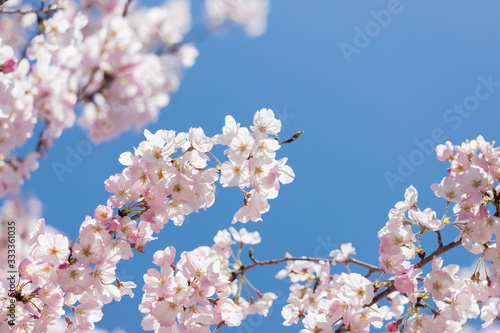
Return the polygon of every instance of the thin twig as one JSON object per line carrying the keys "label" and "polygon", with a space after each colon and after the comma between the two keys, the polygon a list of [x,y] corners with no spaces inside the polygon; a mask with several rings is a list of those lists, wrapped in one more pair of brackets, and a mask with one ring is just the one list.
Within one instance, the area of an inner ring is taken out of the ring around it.
{"label": "thin twig", "polygon": [[[428,256],[422,259],[419,263],[415,264],[414,268],[420,268],[424,266],[434,259],[438,256],[456,247],[461,244],[462,238],[458,239],[460,240],[455,241],[444,246],[441,246]],[[365,306],[371,306],[384,298],[396,290],[392,280],[391,286],[381,292],[374,297],[371,303]]]}
{"label": "thin twig", "polygon": [[438,242],[439,247],[443,247],[443,244],[441,235],[439,230],[437,231],[436,231]]}
{"label": "thin twig", "polygon": [[217,157],[213,155],[209,150],[207,153],[216,160],[219,164],[219,165],[223,165],[222,164]]}
{"label": "thin twig", "polygon": [[[253,268],[259,266],[265,266],[278,264],[291,261],[301,261],[318,262],[322,261],[329,262],[333,259],[316,258],[306,257],[291,257],[279,259],[264,261],[263,262],[259,261],[253,257],[253,252],[249,250],[249,256],[253,263],[249,265],[245,266],[241,266],[239,269],[232,273],[232,280],[236,279],[240,275],[244,275],[245,271]],[[338,261],[334,263],[345,264],[343,265],[352,264],[357,265],[361,267],[369,269],[370,271],[377,272],[382,271],[381,268],[352,258],[347,258],[346,260]]]}
{"label": "thin twig", "polygon": [[494,215],[496,217],[500,217],[500,198],[499,194],[494,191],[494,202],[493,202],[496,209],[496,211]]}
{"label": "thin twig", "polygon": [[132,3],[133,0],[127,0],[127,4],[126,2],[122,16],[124,17],[126,16],[131,3]]}
{"label": "thin twig", "polygon": [[278,144],[280,145],[287,144],[292,142],[299,138],[303,133],[305,131],[300,131],[296,133],[291,137],[292,138],[283,141]]}

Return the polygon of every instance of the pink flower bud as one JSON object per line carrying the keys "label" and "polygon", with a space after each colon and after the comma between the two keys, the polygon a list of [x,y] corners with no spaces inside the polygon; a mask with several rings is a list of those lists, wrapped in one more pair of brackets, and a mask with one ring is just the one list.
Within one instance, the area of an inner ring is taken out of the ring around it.
{"label": "pink flower bud", "polygon": [[8,60],[4,63],[4,64],[0,66],[1,71],[6,74],[13,72],[16,69],[17,65],[17,60],[13,58],[12,58]]}
{"label": "pink flower bud", "polygon": [[128,234],[128,241],[132,243],[134,243],[141,238],[141,234],[136,230],[134,230]]}
{"label": "pink flower bud", "polygon": [[109,224],[109,226],[105,229],[108,230],[116,231],[120,225],[120,224],[116,219],[112,219]]}
{"label": "pink flower bud", "polygon": [[95,209],[94,214],[95,218],[103,224],[104,224],[110,220],[112,216],[113,212],[112,208],[108,206],[100,205]]}
{"label": "pink flower bud", "polygon": [[445,144],[441,144],[436,147],[437,160],[441,161],[445,161],[453,157],[454,153],[454,146],[450,143],[452,142],[447,141]]}
{"label": "pink flower bud", "polygon": [[388,332],[397,332],[398,330],[398,326],[396,322],[394,321],[390,322],[385,326],[387,327],[385,327]]}
{"label": "pink flower bud", "polygon": [[406,274],[397,278],[394,284],[397,290],[401,293],[406,294],[413,293],[415,288],[413,282],[410,277]]}

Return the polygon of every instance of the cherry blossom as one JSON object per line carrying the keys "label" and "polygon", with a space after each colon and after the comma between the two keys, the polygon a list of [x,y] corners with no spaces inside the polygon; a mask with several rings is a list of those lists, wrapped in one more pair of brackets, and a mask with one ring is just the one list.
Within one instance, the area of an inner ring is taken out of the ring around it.
{"label": "cherry blossom", "polygon": [[[176,133],[172,131],[144,132],[146,139],[133,152],[121,154],[119,160],[125,167],[122,173],[117,173],[103,183],[111,195],[106,205],[99,205],[94,211],[94,218],[87,216],[80,227],[78,238],[72,244],[65,235],[47,230],[43,218],[30,233],[28,243],[34,247],[19,264],[19,284],[15,291],[15,297],[20,308],[14,326],[37,325],[45,330],[56,324],[67,306],[74,314],[74,319],[66,318],[68,332],[93,329],[102,316],[102,307],[113,300],[120,301],[123,295],[134,296],[132,289],[136,287],[132,281],[120,281],[116,275],[117,263],[134,255],[132,249],[142,254],[147,243],[155,239],[154,233],[159,233],[170,219],[179,227],[187,214],[210,207],[214,202],[215,182],[219,180],[222,163],[210,151],[220,136],[208,137],[201,128],[192,129],[187,133]],[[228,273],[232,267],[241,267],[241,261],[230,263],[230,258],[235,258],[230,246],[239,242],[237,257],[240,257],[242,247],[247,244],[257,244],[262,240],[258,232],[249,232],[244,228],[238,231],[232,227],[217,234],[213,248],[203,247],[181,254],[181,259],[174,266],[175,248],[169,247],[154,255],[154,262],[160,269],[150,269],[145,276],[144,296],[141,311],[145,313],[144,328],[175,327],[181,330],[205,330],[212,325],[239,325],[247,315],[256,313],[266,316],[275,297],[274,293],[257,291],[246,300],[241,294],[241,284],[237,285],[237,278]],[[280,177],[276,167],[285,163],[268,157],[252,157],[253,147],[251,145],[247,173],[255,175],[252,182],[237,185],[245,194],[242,207],[252,207],[252,203],[265,204],[264,210],[258,206],[254,214],[260,215],[269,209],[268,199],[276,198],[279,188]],[[285,166],[286,176],[280,180],[287,184],[293,180],[291,167]],[[263,185],[263,179],[273,179],[269,188]],[[245,214],[240,219],[244,221],[252,218]],[[247,128],[239,127],[255,139]],[[52,319],[45,321],[35,321],[40,317]],[[26,317],[27,312],[35,317]],[[271,110],[266,113],[274,117]]]}
{"label": "cherry blossom", "polygon": [[[64,131],[77,125],[84,129],[94,143],[110,140],[131,129],[140,131],[148,124],[157,120],[161,110],[168,105],[172,94],[178,92],[184,72],[195,64],[198,54],[197,45],[185,39],[193,25],[190,0],[168,0],[147,8],[142,8],[131,1],[92,1],[52,0],[30,5],[11,0],[0,8],[0,117],[2,130],[0,136],[0,196],[18,192],[20,187],[38,167],[38,160],[49,151],[54,140],[59,138]],[[248,35],[256,36],[265,32],[268,9],[268,0],[236,1],[207,1],[205,11],[210,27],[230,21],[243,26]],[[192,129],[189,136],[194,149],[205,152],[211,149],[211,140],[205,140],[202,129]],[[268,139],[261,149],[272,156],[277,143]],[[35,148],[21,157],[15,148],[27,146],[33,141]],[[56,170],[61,180],[65,169]]]}
{"label": "cherry blossom", "polygon": [[68,238],[63,236],[59,234],[44,233],[38,237],[37,243],[32,253],[33,258],[41,260],[49,264],[54,267],[58,266],[66,261],[70,253],[68,248],[69,244]]}
{"label": "cherry blossom", "polygon": [[[297,324],[301,332],[367,332],[384,327],[390,332],[461,332],[470,319],[481,320],[484,328],[499,320],[500,258],[497,237],[500,226],[500,150],[480,136],[455,147],[449,142],[436,148],[438,159],[449,164],[445,178],[430,187],[443,207],[420,209],[417,189],[411,186],[389,212],[387,220],[378,233],[378,266],[357,260],[353,243],[345,243],[331,252],[329,258],[295,257],[286,252],[281,259],[257,260],[253,246],[265,241],[258,232],[232,226],[217,232],[211,245],[181,252],[169,245],[152,256],[153,265],[143,276],[141,311],[143,329],[161,332],[212,332],[224,326],[238,326],[251,314],[267,316],[279,295],[253,283],[248,272],[262,266],[283,265],[275,277],[290,280],[289,294],[281,312],[286,326]],[[211,136],[200,128],[191,128],[186,132],[160,130],[155,133],[144,130],[145,140],[132,152],[122,153],[119,158],[124,170],[109,177],[103,184],[110,195],[106,204],[98,205],[83,221],[73,242],[47,225],[45,220],[30,216],[21,240],[25,245],[13,289],[3,281],[0,290],[0,327],[2,331],[54,331],[64,318],[63,331],[70,332],[93,330],[105,312],[105,305],[126,295],[133,297],[134,281],[120,281],[116,274],[117,266],[134,255],[147,255],[148,243],[162,236],[168,223],[181,227],[187,215],[214,205],[217,180],[225,187],[237,187],[242,200],[230,222],[260,221],[270,208],[270,200],[278,197],[281,185],[292,182],[295,175],[286,158],[277,159],[284,145],[296,139],[301,132],[282,142],[278,136],[282,124],[269,108],[256,111],[252,126],[244,127],[231,116],[226,117],[221,133]],[[38,100],[33,105],[41,117],[51,118],[46,131],[54,138],[74,120],[69,117],[80,93],[69,84],[63,88],[57,80],[49,83],[43,75],[60,75],[69,82],[79,69],[62,60],[80,43],[86,43],[85,35],[103,39],[102,50],[109,53],[96,68],[95,76],[105,68],[111,72],[121,69],[126,77],[136,64],[126,54],[141,48],[144,41],[129,39],[135,32],[132,22],[123,17],[123,4],[95,2],[107,19],[106,23],[90,23],[72,6],[47,18],[45,32],[35,39],[28,52],[36,65],[27,80]],[[0,50],[2,69],[0,80],[6,91],[15,85],[10,81],[26,62],[6,47]],[[477,258],[474,268],[464,274],[446,253],[454,249],[469,252]],[[188,26],[173,22],[164,25],[157,19],[164,39],[181,41]],[[8,202],[6,218],[26,219],[17,204]],[[37,161],[17,160],[20,164],[8,163],[13,171],[30,175],[20,167]],[[108,84],[125,85],[131,90],[115,92],[134,95],[136,89],[125,80]],[[171,2],[171,12],[186,10],[184,1]],[[1,117],[10,119],[14,105],[9,103]],[[159,12],[142,12],[147,18],[170,12],[163,9]],[[51,45],[57,43],[69,49],[61,53]],[[16,315],[14,321],[9,321],[9,304]],[[108,100],[102,96],[95,96],[94,104]],[[224,153],[217,157],[214,148],[220,145]],[[4,191],[16,186],[2,181]]]}

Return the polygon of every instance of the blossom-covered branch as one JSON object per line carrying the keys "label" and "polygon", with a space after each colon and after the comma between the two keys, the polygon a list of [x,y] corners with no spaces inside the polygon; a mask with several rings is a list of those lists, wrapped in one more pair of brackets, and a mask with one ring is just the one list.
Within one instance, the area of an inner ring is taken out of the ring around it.
{"label": "blossom-covered branch", "polygon": [[[126,168],[105,181],[105,188],[113,194],[106,205],[101,205],[94,211],[94,218],[87,216],[81,226],[78,238],[70,244],[67,237],[45,231],[45,223],[42,218],[27,243],[33,247],[28,258],[23,260],[18,269],[20,279],[9,295],[6,288],[0,288],[0,300],[5,304],[10,301],[16,313],[15,319],[9,320],[7,306],[2,307],[0,314],[0,329],[28,327],[36,331],[46,331],[65,313],[63,306],[74,312],[74,319],[64,318],[68,324],[67,331],[90,330],[102,316],[101,307],[113,300],[120,301],[123,295],[133,296],[132,290],[136,285],[132,282],[119,280],[115,273],[118,262],[133,256],[133,249],[143,254],[146,243],[155,239],[154,233],[159,233],[170,219],[176,225],[181,226],[186,215],[210,207],[215,201],[215,183],[218,179],[224,187],[239,187],[245,194],[243,204],[233,218],[233,222],[262,221],[261,215],[269,210],[268,200],[276,198],[281,184],[288,184],[295,178],[292,169],[286,165],[287,158],[276,160],[276,152],[280,147],[277,135],[281,129],[281,121],[275,118],[272,110],[263,109],[255,113],[253,124],[250,129],[242,126],[228,115],[221,134],[208,138],[202,128],[191,128],[188,133],[161,130],[153,134],[145,130],[146,139],[134,151],[121,154],[119,160]],[[216,291],[225,296],[230,289],[230,282],[225,270],[212,271],[216,289],[205,285],[208,289],[201,294],[200,305],[219,305],[224,313],[234,303],[228,302],[223,306],[215,299],[208,301],[205,296]],[[220,159],[216,159],[217,164],[212,167],[208,165],[213,145],[228,146],[224,153],[228,159],[221,164]],[[176,279],[181,276],[170,257],[158,265],[168,264],[161,271],[166,274],[178,273]],[[192,289],[201,278],[199,270],[194,268],[192,277],[184,273]],[[167,305],[170,310],[175,303],[165,303],[166,296],[158,296],[158,289],[153,287],[159,307]],[[163,326],[175,319],[162,317],[161,321],[150,321],[145,327]],[[195,258],[195,262],[205,267],[209,257]],[[155,310],[147,304],[140,308],[143,312],[155,314]],[[224,317],[224,324],[231,325],[237,322]],[[221,290],[223,281],[227,286]],[[184,265],[178,264],[179,269]]]}
{"label": "blossom-covered branch", "polygon": [[[422,210],[417,206],[418,192],[412,185],[407,189],[404,200],[397,203],[389,213],[389,219],[379,233],[379,267],[353,258],[355,250],[350,242],[330,252],[330,259],[286,255],[281,259],[262,261],[255,259],[250,248],[247,264],[241,257],[244,245],[255,245],[261,241],[259,233],[230,228],[218,232],[211,247],[205,246],[181,254],[179,261],[175,260],[175,248],[169,247],[156,253],[153,262],[160,269],[152,268],[144,275],[144,294],[140,307],[144,317],[142,324],[144,329],[169,332],[186,331],[212,332],[227,326],[237,326],[250,314],[257,313],[266,316],[277,294],[263,291],[249,281],[248,270],[261,266],[287,264],[277,273],[276,278],[289,278],[292,283],[287,303],[282,310],[285,325],[303,323],[301,333],[322,332],[364,332],[384,326],[388,332],[443,331],[460,332],[468,319],[480,317],[486,327],[500,318],[500,257],[495,238],[500,230],[499,205],[500,150],[479,137],[460,146],[452,146],[449,142],[436,148],[438,159],[451,161],[450,173],[440,183],[430,186],[436,195],[446,200],[445,212],[440,219],[430,207]],[[232,221],[257,221],[269,209],[268,200],[276,197],[281,184],[289,183],[294,177],[293,171],[285,163],[287,159],[275,160],[276,152],[281,146],[277,137],[281,124],[270,110],[262,109],[255,114],[253,127],[244,128],[228,115],[221,134],[208,138],[200,128],[191,128],[188,133],[176,133],[172,131],[145,132],[146,138],[133,153],[123,153],[119,160],[127,168],[105,181],[106,187],[112,194],[106,206],[101,205],[83,222],[77,241],[71,243],[62,235],[45,232],[43,220],[31,236],[32,252],[19,268],[20,280],[12,297],[16,300],[16,313],[25,313],[13,325],[45,330],[64,314],[69,330],[90,329],[101,317],[103,304],[132,294],[133,283],[119,280],[114,273],[118,262],[133,255],[132,251],[145,252],[145,247],[169,220],[180,226],[186,214],[213,205],[214,181],[219,180],[224,187],[237,187],[243,194],[243,203]],[[471,277],[458,274],[459,266],[452,264],[444,267],[442,254],[463,248],[481,257]],[[438,249],[426,252],[421,243],[422,237],[437,235]],[[215,144],[227,146],[225,161],[210,152]],[[364,276],[351,271],[351,265],[369,271]],[[453,233],[456,240],[445,244],[442,239]],[[74,313],[73,319],[65,315],[63,305]],[[347,272],[333,272],[341,263]],[[4,289],[3,302],[9,300]]]}
{"label": "blossom-covered branch", "polygon": [[[418,192],[410,185],[405,194],[405,200],[398,203],[389,213],[389,220],[379,233],[380,245],[380,263],[382,271],[373,282],[356,273],[330,274],[331,265],[327,262],[300,262],[290,263],[278,274],[279,278],[288,276],[293,283],[287,305],[283,308],[284,324],[289,325],[301,320],[305,328],[301,333],[322,332],[368,332],[370,327],[381,328],[384,321],[388,322],[385,327],[387,331],[428,332],[432,331],[461,332],[468,319],[480,316],[486,327],[499,318],[500,306],[499,296],[500,266],[496,237],[500,230],[498,189],[500,162],[499,157],[500,149],[487,142],[480,136],[475,140],[467,141],[460,146],[454,146],[449,142],[436,148],[438,159],[451,164],[448,174],[440,183],[431,186],[436,196],[446,199],[446,209],[442,218],[436,218],[436,212],[429,208],[422,210],[417,206]],[[443,267],[442,254],[460,247],[480,256],[476,269],[470,277],[457,276],[459,268],[456,264]],[[437,234],[438,248],[428,255],[419,241],[430,232]],[[445,228],[452,234],[455,228],[455,240],[444,246],[441,234]],[[424,266],[432,262],[432,269],[422,277]],[[447,212],[451,202],[455,204],[452,213]],[[489,212],[490,204],[496,209],[494,215]],[[489,268],[491,275],[487,273],[486,261],[491,261]]]}
{"label": "blossom-covered branch", "polygon": [[[462,239],[461,238],[457,241],[455,241],[444,246],[440,246],[431,254],[425,257],[413,267],[418,269],[424,266],[440,255],[456,247],[461,244]],[[395,284],[390,284],[390,286],[383,291],[376,295],[374,297],[372,301],[368,306],[370,306],[377,303],[381,300],[389,295],[396,290]]]}
{"label": "blossom-covered branch", "polygon": [[[0,119],[2,126],[0,137],[0,197],[17,192],[22,184],[38,166],[38,159],[44,156],[63,131],[77,124],[87,132],[94,143],[109,140],[130,129],[141,130],[145,125],[158,119],[160,110],[168,104],[171,95],[177,91],[184,71],[194,65],[198,52],[194,44],[184,39],[192,24],[189,0],[167,0],[161,5],[149,8],[139,8],[136,3],[128,0],[109,1],[89,0],[79,2],[72,0],[42,0],[39,6],[6,2],[0,9]],[[268,10],[266,0],[236,2],[229,0],[206,0],[205,11],[210,26],[205,29],[214,29],[230,22],[241,25],[254,37],[264,32]],[[26,145],[33,136],[37,140],[32,151],[19,155],[15,150]],[[36,123],[43,123],[43,128],[37,136],[34,132]],[[61,181],[64,170],[56,167],[55,171]]]}

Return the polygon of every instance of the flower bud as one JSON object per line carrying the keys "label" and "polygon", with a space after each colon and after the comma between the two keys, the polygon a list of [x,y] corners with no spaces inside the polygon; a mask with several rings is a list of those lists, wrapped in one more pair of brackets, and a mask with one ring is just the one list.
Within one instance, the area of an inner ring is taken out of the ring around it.
{"label": "flower bud", "polygon": [[13,72],[16,69],[17,65],[17,60],[13,58],[7,60],[4,64],[0,66],[0,71],[1,71],[6,74]]}

